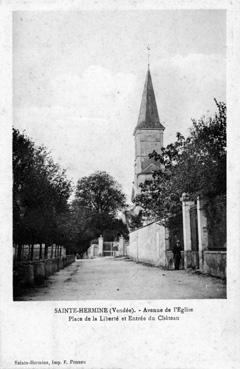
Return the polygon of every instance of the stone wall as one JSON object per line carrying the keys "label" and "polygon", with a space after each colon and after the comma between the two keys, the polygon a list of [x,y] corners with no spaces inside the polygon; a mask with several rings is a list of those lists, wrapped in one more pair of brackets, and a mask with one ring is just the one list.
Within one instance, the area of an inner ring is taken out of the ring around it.
{"label": "stone wall", "polygon": [[190,268],[194,269],[198,269],[199,267],[199,255],[198,251],[191,250],[187,250],[184,252],[185,264],[185,269]]}
{"label": "stone wall", "polygon": [[[203,199],[198,196],[197,203],[197,251],[192,241],[191,216],[190,212],[193,202],[189,200],[187,195],[183,193],[182,200],[183,224],[184,246],[184,265],[185,269],[190,268],[197,269],[204,273],[217,277],[224,278],[226,277],[226,250],[208,250],[212,246],[209,242],[209,227],[207,214],[206,210],[207,206],[207,199]],[[223,208],[223,222],[225,221],[225,211]],[[225,243],[219,245],[222,246],[226,246]]]}
{"label": "stone wall", "polygon": [[[173,253],[171,250],[167,250],[166,253],[166,265],[165,265],[167,269],[172,270],[176,269],[175,268],[174,266]],[[179,269],[184,269],[184,253],[182,250],[181,255],[181,257],[180,262]]]}
{"label": "stone wall", "polygon": [[225,277],[226,279],[226,251],[216,251],[206,250],[205,252],[204,250],[203,261],[203,266],[202,271],[213,276],[219,277],[224,279]]}
{"label": "stone wall", "polygon": [[166,267],[166,236],[165,227],[155,222],[130,233],[130,237],[129,244],[127,248],[127,256],[133,260],[137,262],[142,262],[147,263],[151,265]]}
{"label": "stone wall", "polygon": [[[98,240],[98,244],[91,244],[87,251],[84,254],[84,258],[92,258],[106,256],[111,256],[118,257],[126,255],[126,247],[124,238],[121,236],[119,237],[119,241],[105,242],[102,236],[100,236]],[[111,243],[112,245],[110,249],[106,249],[106,244],[108,244]],[[109,255],[106,255],[106,251],[109,251]]]}
{"label": "stone wall", "polygon": [[[226,278],[226,250],[209,250],[209,233],[207,216],[206,211],[206,199],[202,199],[198,197],[196,206],[185,193],[182,197],[183,239],[183,250],[181,254],[180,269],[196,269],[203,273],[208,274],[215,277]],[[127,256],[137,262],[144,262],[156,266],[161,266],[170,269],[174,269],[173,254],[169,246],[169,242],[168,229],[156,222],[154,222],[130,233],[129,245],[127,248]],[[194,205],[196,209],[196,216],[194,224],[190,212]],[[190,227],[196,223],[195,227]]]}
{"label": "stone wall", "polygon": [[35,261],[27,261],[15,262],[13,266],[13,292],[14,296],[18,295],[21,291],[24,288],[42,284],[48,277],[63,268],[69,265],[75,261],[74,255],[67,255],[67,256],[50,259],[41,260]]}

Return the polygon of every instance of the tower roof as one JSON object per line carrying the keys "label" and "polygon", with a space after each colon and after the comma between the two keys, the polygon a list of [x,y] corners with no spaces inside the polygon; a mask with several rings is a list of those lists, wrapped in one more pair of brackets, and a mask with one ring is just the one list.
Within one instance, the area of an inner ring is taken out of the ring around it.
{"label": "tower roof", "polygon": [[164,130],[165,128],[160,122],[158,112],[155,96],[154,90],[153,88],[150,70],[148,69],[145,81],[140,108],[139,116],[137,125],[134,131],[134,135],[136,131],[136,130],[149,129],[160,129]]}

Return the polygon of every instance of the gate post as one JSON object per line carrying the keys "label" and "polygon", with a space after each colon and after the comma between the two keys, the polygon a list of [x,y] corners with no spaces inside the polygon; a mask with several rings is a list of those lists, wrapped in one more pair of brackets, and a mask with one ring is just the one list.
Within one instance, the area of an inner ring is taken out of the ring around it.
{"label": "gate post", "polygon": [[90,249],[90,258],[94,258],[94,244],[91,244]]}
{"label": "gate post", "polygon": [[101,234],[100,237],[98,239],[98,256],[103,256],[103,237]]}
{"label": "gate post", "polygon": [[124,254],[124,239],[122,235],[121,235],[119,239],[119,256],[123,256]]}
{"label": "gate post", "polygon": [[208,249],[208,238],[207,219],[206,212],[204,208],[205,203],[206,205],[206,199],[201,199],[198,195],[197,202],[197,212],[198,228],[198,232],[199,238],[198,236],[199,248],[199,267],[201,271],[203,271],[204,261],[204,250]]}
{"label": "gate post", "polygon": [[184,269],[187,269],[190,265],[191,267],[191,257],[190,259],[190,263],[187,261],[189,260],[188,255],[190,250],[191,251],[192,250],[191,239],[191,234],[190,213],[190,208],[194,203],[194,201],[189,201],[189,196],[185,193],[183,193],[181,198],[182,204],[183,227],[184,250]]}
{"label": "gate post", "polygon": [[169,235],[169,229],[166,225],[164,226],[165,232],[165,241],[164,239],[165,243],[165,264],[164,266],[168,268],[168,262],[167,253],[170,248]]}

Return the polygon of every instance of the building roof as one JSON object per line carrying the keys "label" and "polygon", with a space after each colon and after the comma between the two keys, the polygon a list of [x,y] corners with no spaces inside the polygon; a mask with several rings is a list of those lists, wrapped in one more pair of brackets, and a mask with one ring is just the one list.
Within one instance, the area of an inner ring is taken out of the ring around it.
{"label": "building roof", "polygon": [[142,173],[143,173],[150,168],[151,168],[151,171],[153,167],[155,169],[153,170],[157,170],[161,169],[162,166],[160,162],[155,160],[156,159],[152,158],[146,157],[141,164]]}
{"label": "building roof", "polygon": [[134,135],[136,132],[136,130],[149,129],[160,129],[164,130],[165,128],[160,122],[158,112],[155,96],[154,90],[153,88],[150,70],[148,69],[145,81],[140,108],[139,116],[137,125],[134,131]]}

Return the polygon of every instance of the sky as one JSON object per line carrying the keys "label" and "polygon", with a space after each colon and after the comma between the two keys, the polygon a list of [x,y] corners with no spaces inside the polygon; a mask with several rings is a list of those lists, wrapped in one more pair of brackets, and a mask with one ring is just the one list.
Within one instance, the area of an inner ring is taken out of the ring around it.
{"label": "sky", "polygon": [[164,145],[174,141],[178,131],[187,136],[192,118],[199,119],[202,115],[211,116],[216,110],[214,99],[226,102],[226,16],[224,10],[144,10],[128,11],[38,11],[14,12],[13,21],[13,110],[14,126],[27,134],[38,144],[43,144],[50,150],[55,161],[67,170],[67,175],[73,182],[98,170],[105,170],[121,184],[125,192],[130,200],[134,171],[134,139],[133,132],[137,122],[143,88],[147,70],[147,46],[150,45],[150,67],[160,120],[165,127],[164,136]]}

